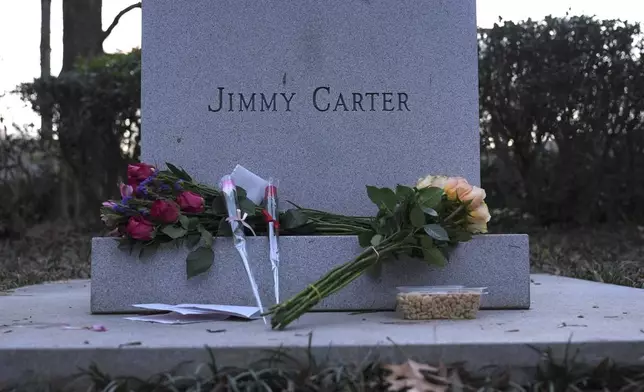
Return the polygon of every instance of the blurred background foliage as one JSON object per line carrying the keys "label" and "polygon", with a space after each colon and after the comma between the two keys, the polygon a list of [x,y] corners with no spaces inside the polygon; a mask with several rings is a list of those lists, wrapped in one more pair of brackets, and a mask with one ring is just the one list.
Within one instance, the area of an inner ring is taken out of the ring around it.
{"label": "blurred background foliage", "polygon": [[[643,280],[639,266],[633,267],[633,260],[644,260],[644,231],[644,179],[644,49],[639,25],[580,16],[501,23],[479,31],[480,127],[482,184],[488,193],[488,203],[493,210],[493,232],[530,232],[533,264],[542,270],[641,287]],[[141,52],[137,50],[130,53],[103,55],[80,61],[60,75],[20,85],[17,92],[39,113],[52,113],[52,134],[34,136],[34,131],[0,123],[0,238],[23,242],[59,230],[60,226],[71,227],[55,249],[71,248],[67,254],[55,256],[80,267],[66,267],[52,276],[87,276],[88,237],[101,230],[98,220],[100,202],[115,195],[117,182],[124,176],[127,163],[140,159],[140,94]],[[22,283],[43,280],[30,272],[11,279]],[[598,236],[603,236],[607,253],[590,246]],[[65,245],[74,230],[81,236],[76,248]],[[632,244],[624,253],[616,252],[615,241]],[[36,257],[44,270],[54,256]],[[571,227],[580,228],[580,239],[570,239]],[[620,236],[604,238],[608,233]]]}
{"label": "blurred background foliage", "polygon": [[565,223],[644,222],[644,145],[644,50],[639,26],[612,20],[598,21],[588,17],[573,17],[565,19],[548,18],[543,21],[528,21],[518,24],[510,22],[479,33],[480,117],[483,185],[490,194],[490,205],[515,208],[534,217],[539,224]]}

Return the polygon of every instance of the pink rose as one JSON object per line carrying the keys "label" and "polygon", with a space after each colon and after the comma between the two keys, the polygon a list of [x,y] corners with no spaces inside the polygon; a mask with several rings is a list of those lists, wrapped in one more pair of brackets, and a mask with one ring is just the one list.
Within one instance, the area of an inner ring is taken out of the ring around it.
{"label": "pink rose", "polygon": [[129,219],[126,227],[126,231],[129,236],[134,239],[139,240],[147,241],[152,239],[152,235],[154,230],[153,224],[142,216],[134,216]]}
{"label": "pink rose", "polygon": [[162,200],[155,200],[150,209],[150,216],[155,219],[163,223],[173,223],[177,221],[179,216],[179,208],[176,203],[170,201]]}
{"label": "pink rose", "polygon": [[141,182],[152,175],[156,170],[154,166],[143,163],[137,163],[128,165],[127,173],[128,179],[128,185],[134,187],[138,186]]}
{"label": "pink rose", "polygon": [[181,192],[177,198],[177,202],[179,205],[182,211],[193,213],[199,213],[204,211],[204,199],[199,195],[189,191]]}

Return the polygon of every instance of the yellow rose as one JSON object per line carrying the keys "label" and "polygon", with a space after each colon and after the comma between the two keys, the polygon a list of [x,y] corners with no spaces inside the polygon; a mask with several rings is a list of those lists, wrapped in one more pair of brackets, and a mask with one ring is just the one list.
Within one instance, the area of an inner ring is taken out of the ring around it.
{"label": "yellow rose", "polygon": [[448,177],[440,175],[435,176],[429,175],[424,178],[419,179],[416,185],[416,188],[421,189],[425,188],[434,187],[443,188],[448,179]]}
{"label": "yellow rose", "polygon": [[473,185],[469,191],[465,189],[461,190],[461,194],[458,194],[459,200],[466,202],[470,202],[468,209],[473,210],[478,208],[483,202],[486,196],[485,190],[481,188]]}

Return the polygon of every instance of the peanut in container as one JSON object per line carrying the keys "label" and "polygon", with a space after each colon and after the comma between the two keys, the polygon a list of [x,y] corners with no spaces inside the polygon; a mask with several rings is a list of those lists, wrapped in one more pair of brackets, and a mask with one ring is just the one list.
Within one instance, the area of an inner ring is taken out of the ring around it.
{"label": "peanut in container", "polygon": [[397,302],[396,310],[404,319],[415,320],[448,319],[475,319],[480,306],[480,302],[482,294],[487,294],[487,288],[467,288],[463,286],[424,286],[408,287],[398,287]]}

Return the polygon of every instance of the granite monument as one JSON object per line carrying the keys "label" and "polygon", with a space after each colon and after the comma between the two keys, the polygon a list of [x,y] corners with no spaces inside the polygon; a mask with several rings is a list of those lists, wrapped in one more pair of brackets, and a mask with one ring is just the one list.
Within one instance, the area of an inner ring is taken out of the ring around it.
{"label": "granite monument", "polygon": [[[167,161],[184,168],[200,181],[215,184],[238,163],[265,178],[270,176],[280,179],[280,198],[313,208],[358,215],[375,213],[366,193],[365,185],[388,186],[411,184],[428,173],[464,176],[473,184],[479,184],[478,84],[475,1],[415,0],[395,3],[382,0],[334,0],[322,1],[248,0],[194,1],[156,0],[143,6],[142,160],[162,166]],[[167,249],[148,261],[138,261],[118,250],[114,240],[99,237],[93,241],[92,266],[92,310],[97,313],[132,311],[131,304],[142,302],[203,302],[254,304],[243,270],[229,239],[217,238],[215,265],[206,275],[186,281],[182,250]],[[529,308],[528,237],[520,235],[482,236],[456,250],[447,269],[435,270],[411,260],[395,271],[390,266],[379,279],[366,276],[319,305],[320,309],[388,309],[396,302],[392,291],[396,285],[429,284],[462,284],[490,287],[483,306],[498,308]],[[354,237],[281,237],[283,299],[294,294],[335,265],[356,255],[360,250]],[[250,238],[249,245],[257,276],[269,304],[272,285],[266,238]]]}

